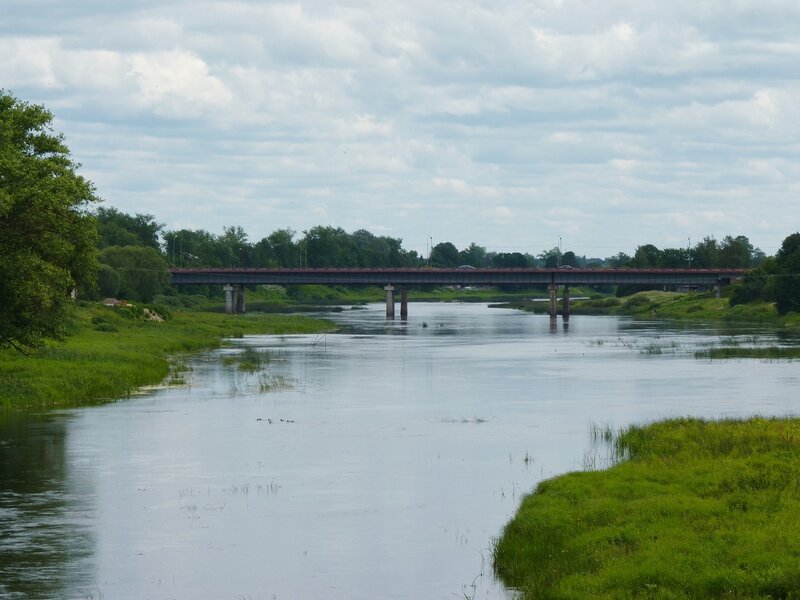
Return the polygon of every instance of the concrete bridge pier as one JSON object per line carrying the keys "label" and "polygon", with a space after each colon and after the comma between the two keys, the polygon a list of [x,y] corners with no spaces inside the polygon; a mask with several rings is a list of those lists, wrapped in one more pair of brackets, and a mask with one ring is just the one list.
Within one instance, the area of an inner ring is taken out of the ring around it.
{"label": "concrete bridge pier", "polygon": [[558,286],[554,283],[549,284],[549,298],[550,302],[549,309],[549,313],[551,320],[555,320],[557,317],[557,294]]}
{"label": "concrete bridge pier", "polygon": [[570,293],[568,284],[563,286],[562,301],[562,316],[564,321],[566,322],[569,320],[570,312]]}
{"label": "concrete bridge pier", "polygon": [[408,319],[408,288],[401,288],[400,313],[400,318],[404,321]]}
{"label": "concrete bridge pier", "polygon": [[230,285],[226,285],[222,288],[225,292],[225,312],[228,314],[235,314],[234,291],[234,287]]}
{"label": "concrete bridge pier", "polygon": [[395,287],[389,284],[383,288],[386,292],[386,319],[394,319],[395,300],[394,295]]}
{"label": "concrete bridge pier", "polygon": [[245,285],[239,285],[233,286],[231,285],[226,285],[222,288],[225,292],[225,312],[228,314],[241,314],[245,313]]}

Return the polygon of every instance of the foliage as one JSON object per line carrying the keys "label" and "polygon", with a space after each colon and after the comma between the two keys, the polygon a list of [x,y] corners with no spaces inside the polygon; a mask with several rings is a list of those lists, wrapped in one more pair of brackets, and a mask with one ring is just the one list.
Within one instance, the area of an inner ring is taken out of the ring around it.
{"label": "foliage", "polygon": [[437,267],[458,267],[459,253],[456,247],[451,242],[442,242],[433,247],[431,251],[430,260],[432,266]]}
{"label": "foliage", "polygon": [[148,302],[152,300],[155,295],[161,293],[168,282],[168,276],[167,265],[162,255],[152,248],[140,246],[129,246],[119,247],[115,246],[103,249],[100,254],[100,262],[113,268],[119,276],[119,295],[128,300]]}
{"label": "foliage", "polygon": [[119,293],[121,282],[120,273],[111,266],[107,264],[100,264],[97,276],[97,290],[102,298],[116,297]]}
{"label": "foliage", "polygon": [[775,296],[774,284],[775,276],[777,272],[775,259],[771,258],[765,260],[761,266],[749,272],[738,282],[733,285],[730,300],[731,306],[746,304],[758,301],[771,301]]}
{"label": "foliage", "polygon": [[[332,328],[330,322],[304,317],[285,315],[230,315],[174,310],[169,320],[162,322],[146,320],[143,308],[118,309],[95,304],[75,308],[74,321],[75,333],[63,342],[53,342],[25,358],[12,351],[0,351],[0,408],[25,409],[75,405],[108,400],[128,395],[141,386],[160,382],[169,374],[169,355],[219,346],[222,338],[253,334],[314,333]],[[154,307],[162,314],[170,314],[162,307]]]}
{"label": "foliage", "polygon": [[507,525],[494,551],[494,568],[506,585],[519,588],[524,598],[792,598],[800,588],[800,563],[794,533],[800,529],[800,419],[707,422],[695,419],[680,419],[643,427],[634,426],[621,433],[613,442],[617,455],[628,459],[606,471],[573,473],[540,483],[535,493],[525,499],[513,520]]}
{"label": "foliage", "polygon": [[62,136],[51,132],[52,114],[41,106],[26,104],[0,89],[0,348],[11,347],[22,350],[38,347],[47,338],[59,338],[65,333],[65,317],[70,301],[70,292],[78,286],[93,279],[96,268],[96,232],[93,218],[88,212],[88,206],[97,201],[92,184],[76,173],[79,165],[72,161]]}
{"label": "foliage", "polygon": [[774,292],[777,310],[781,314],[786,314],[791,311],[800,312],[800,233],[796,233],[785,238],[776,256]]}
{"label": "foliage", "polygon": [[165,225],[155,222],[155,216],[148,214],[137,214],[133,217],[114,208],[99,207],[96,212],[96,218],[99,236],[98,247],[102,249],[111,246],[145,246],[160,250],[159,236]]}

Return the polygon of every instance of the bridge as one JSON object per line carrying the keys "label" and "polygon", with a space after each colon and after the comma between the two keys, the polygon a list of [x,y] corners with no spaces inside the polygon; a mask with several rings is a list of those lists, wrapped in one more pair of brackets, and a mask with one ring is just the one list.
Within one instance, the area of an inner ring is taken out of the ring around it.
{"label": "bridge", "polygon": [[380,285],[386,292],[386,318],[394,318],[395,292],[400,291],[401,319],[408,316],[407,286],[432,285],[488,286],[504,285],[548,286],[550,294],[550,317],[556,318],[559,286],[562,290],[562,314],[566,320],[569,316],[569,286],[634,285],[684,286],[699,288],[714,288],[719,296],[722,287],[743,276],[748,271],[744,269],[583,269],[563,267],[556,269],[526,268],[292,268],[270,269],[230,268],[170,269],[171,283],[175,285],[222,285],[226,293],[226,311],[230,313],[245,313],[245,285],[300,285],[307,284],[330,285]]}

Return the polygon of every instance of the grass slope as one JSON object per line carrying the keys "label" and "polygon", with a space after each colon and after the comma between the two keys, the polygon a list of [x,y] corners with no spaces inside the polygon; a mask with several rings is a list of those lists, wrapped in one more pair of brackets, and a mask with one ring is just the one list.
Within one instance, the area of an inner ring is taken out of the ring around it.
{"label": "grass slope", "polygon": [[47,347],[27,357],[12,351],[0,351],[0,407],[19,409],[35,409],[76,405],[106,400],[127,395],[143,385],[159,383],[169,374],[170,356],[178,353],[218,347],[223,337],[239,337],[245,334],[270,334],[311,333],[332,329],[332,323],[306,317],[283,315],[229,315],[199,312],[177,311],[165,323],[134,318],[129,312],[97,305],[76,307],[71,328],[73,333],[63,342],[50,343]]}
{"label": "grass slope", "polygon": [[785,419],[708,422],[691,418],[629,428],[616,439],[616,450],[628,459],[605,471],[572,473],[541,483],[533,494],[527,497],[495,546],[494,569],[506,584],[521,590],[523,598],[657,598],[661,599],[708,598],[800,598],[800,419]]}

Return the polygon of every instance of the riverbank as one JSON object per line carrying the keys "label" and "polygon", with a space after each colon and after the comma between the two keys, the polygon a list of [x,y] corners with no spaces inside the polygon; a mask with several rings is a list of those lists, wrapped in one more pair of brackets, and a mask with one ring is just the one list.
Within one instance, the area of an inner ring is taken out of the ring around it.
{"label": "riverbank", "polygon": [[[633,316],[641,318],[738,323],[762,323],[781,327],[800,328],[800,314],[779,315],[773,303],[759,302],[743,305],[731,306],[727,297],[718,298],[712,293],[683,293],[656,291],[642,291],[630,296],[619,298],[611,296],[573,301],[569,307],[572,314]],[[531,301],[514,301],[507,304],[507,308],[513,308],[535,313],[546,313],[550,306],[546,303]]]}
{"label": "riverbank", "polygon": [[[302,316],[251,314],[233,316],[199,311],[174,310],[165,321],[149,320],[139,311],[120,309],[94,304],[76,306],[69,325],[70,335],[62,342],[52,342],[27,357],[11,350],[0,352],[0,408],[29,410],[71,406],[101,402],[128,395],[143,386],[160,383],[169,376],[171,368],[179,370],[179,354],[218,347],[226,337],[240,337],[246,334],[270,334],[315,333],[332,329],[331,322]],[[182,379],[177,374],[172,380],[178,384]]]}
{"label": "riverbank", "polygon": [[800,565],[795,533],[800,530],[800,460],[800,419],[759,419],[713,422],[684,418],[626,430],[618,436],[599,431],[624,461],[604,471],[570,473],[542,483],[523,502],[516,516],[506,527],[494,551],[494,568],[506,585],[520,589],[523,598],[793,598],[800,592]]}

